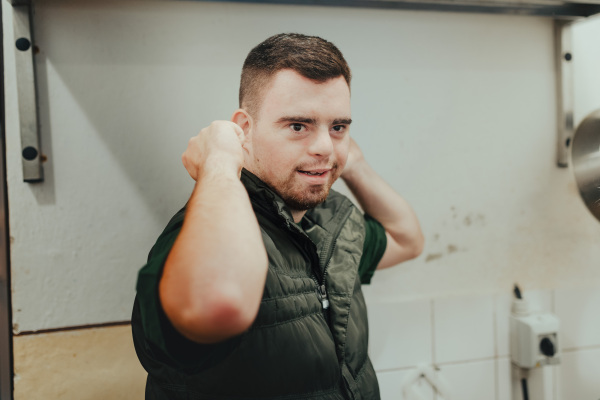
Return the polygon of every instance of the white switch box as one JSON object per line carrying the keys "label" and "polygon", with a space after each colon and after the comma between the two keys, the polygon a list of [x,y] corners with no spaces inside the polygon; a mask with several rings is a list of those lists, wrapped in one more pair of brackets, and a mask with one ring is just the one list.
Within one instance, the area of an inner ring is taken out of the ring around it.
{"label": "white switch box", "polygon": [[512,362],[522,368],[533,368],[547,365],[560,363],[558,334],[559,332],[559,320],[555,315],[548,313],[533,313],[526,315],[513,314],[510,318],[510,332],[511,354]]}

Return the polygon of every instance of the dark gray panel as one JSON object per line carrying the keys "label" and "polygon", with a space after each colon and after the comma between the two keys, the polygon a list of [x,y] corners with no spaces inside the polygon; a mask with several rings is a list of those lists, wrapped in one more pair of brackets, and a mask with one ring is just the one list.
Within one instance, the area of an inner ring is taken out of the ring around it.
{"label": "dark gray panel", "polygon": [[218,1],[252,3],[311,5],[374,8],[458,12],[483,13],[544,16],[558,18],[569,18],[586,17],[600,13],[600,2],[537,1],[533,0],[527,1],[494,1],[490,0],[484,1],[458,1],[430,0],[424,1],[392,0],[215,0]]}

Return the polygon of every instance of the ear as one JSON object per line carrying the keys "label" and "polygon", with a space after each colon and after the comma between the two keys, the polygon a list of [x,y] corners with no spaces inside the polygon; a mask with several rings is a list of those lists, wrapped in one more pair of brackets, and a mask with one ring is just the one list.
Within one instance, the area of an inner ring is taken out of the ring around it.
{"label": "ear", "polygon": [[231,121],[241,127],[244,133],[244,136],[242,142],[242,146],[244,158],[244,168],[252,171],[253,156],[252,137],[254,129],[254,122],[252,118],[248,112],[245,109],[241,108],[235,111],[232,116]]}
{"label": "ear", "polygon": [[253,129],[253,119],[245,109],[238,109],[232,114],[231,121],[235,123],[243,129],[244,133],[244,138],[242,143],[242,147],[248,152],[251,145],[251,140]]}

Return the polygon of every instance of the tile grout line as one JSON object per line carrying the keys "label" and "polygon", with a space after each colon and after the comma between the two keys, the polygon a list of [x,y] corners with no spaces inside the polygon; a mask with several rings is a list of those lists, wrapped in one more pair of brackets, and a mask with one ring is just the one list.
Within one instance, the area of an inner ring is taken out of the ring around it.
{"label": "tile grout line", "polygon": [[[434,369],[438,368],[437,367],[435,363],[436,358],[435,351],[436,347],[435,346],[435,306],[434,308],[435,303],[433,297],[430,301],[430,307],[431,329],[431,345],[432,353],[431,351],[432,362],[431,362]],[[436,400],[438,395],[434,392],[432,396],[432,400]],[[435,374],[437,375],[437,370]]]}
{"label": "tile grout line", "polygon": [[[510,360],[510,357],[496,357],[492,356],[492,357],[481,358],[477,359],[473,359],[457,361],[445,362],[434,365],[438,367],[441,366],[454,366],[466,364],[471,364],[481,362],[486,362],[498,360],[504,358]],[[411,370],[418,367],[418,364],[409,366],[394,368],[377,369],[376,372],[387,372],[402,371]]]}
{"label": "tile grout line", "polygon": [[589,346],[574,347],[566,348],[562,349],[562,353],[572,353],[580,351],[592,350],[596,350],[600,349],[600,345],[587,345]]}
{"label": "tile grout line", "polygon": [[499,397],[499,384],[498,382],[499,378],[498,359],[497,357],[499,352],[498,349],[498,332],[497,322],[498,324],[497,317],[497,296],[493,296],[493,327],[494,349],[494,355],[495,359],[494,364],[494,376],[495,392],[495,396],[496,400],[500,400]]}
{"label": "tile grout line", "polygon": [[435,365],[436,356],[435,337],[435,306],[434,299],[430,299],[430,308],[431,330],[431,357],[432,357],[431,361],[432,365]]}

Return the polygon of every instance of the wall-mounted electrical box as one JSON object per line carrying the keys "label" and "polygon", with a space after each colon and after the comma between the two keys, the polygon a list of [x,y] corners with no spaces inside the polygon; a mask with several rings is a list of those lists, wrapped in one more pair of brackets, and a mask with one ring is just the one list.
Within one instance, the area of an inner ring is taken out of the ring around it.
{"label": "wall-mounted electrical box", "polygon": [[515,300],[513,307],[513,313],[510,318],[510,331],[511,357],[513,364],[521,368],[527,369],[560,363],[559,349],[559,330],[560,324],[559,320],[555,315],[548,313],[537,313],[529,312],[527,304],[524,300]]}

